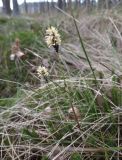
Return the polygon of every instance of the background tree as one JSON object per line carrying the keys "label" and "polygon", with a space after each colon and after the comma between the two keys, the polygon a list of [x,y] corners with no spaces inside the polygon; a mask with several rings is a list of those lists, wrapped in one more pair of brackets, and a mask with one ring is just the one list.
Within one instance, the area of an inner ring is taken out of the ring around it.
{"label": "background tree", "polygon": [[69,10],[70,9],[71,11],[72,5],[72,0],[67,0]]}
{"label": "background tree", "polygon": [[98,3],[98,8],[100,9],[104,9],[102,8],[107,9],[108,9],[112,6],[113,2],[115,2],[115,0],[113,1],[114,0],[99,0]]}
{"label": "background tree", "polygon": [[27,0],[24,0],[25,12],[26,13],[28,13],[28,7],[26,1]]}
{"label": "background tree", "polygon": [[47,4],[46,2],[47,7],[47,11],[50,11],[50,2],[49,4],[48,0],[47,1]]}
{"label": "background tree", "polygon": [[63,9],[63,0],[58,0],[58,7],[61,9]]}
{"label": "background tree", "polygon": [[16,15],[14,16],[19,15],[20,11],[19,13],[19,6],[17,0],[13,0],[13,15]]}
{"label": "background tree", "polygon": [[98,9],[100,9],[104,8],[105,2],[105,0],[99,0],[98,3]]}
{"label": "background tree", "polygon": [[65,11],[66,8],[66,0],[63,0],[63,7]]}
{"label": "background tree", "polygon": [[75,4],[76,10],[79,5],[79,0],[75,0]]}
{"label": "background tree", "polygon": [[91,1],[89,0],[85,0],[84,4],[85,2],[85,8],[86,6],[88,13],[91,9]]}
{"label": "background tree", "polygon": [[2,0],[3,6],[3,13],[9,15],[11,14],[10,1],[11,0]]}
{"label": "background tree", "polygon": [[54,2],[55,1],[51,0],[51,9],[55,8],[54,7]]}

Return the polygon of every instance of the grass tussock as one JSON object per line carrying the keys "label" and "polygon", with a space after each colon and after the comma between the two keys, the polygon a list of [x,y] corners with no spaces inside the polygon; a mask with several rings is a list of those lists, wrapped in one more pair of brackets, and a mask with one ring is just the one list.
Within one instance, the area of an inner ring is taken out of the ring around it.
{"label": "grass tussock", "polygon": [[[4,33],[0,35],[0,43],[1,63],[0,68],[2,71],[0,74],[0,135],[0,158],[7,160],[13,159],[16,160],[67,160],[85,160],[90,159],[99,160],[103,159],[108,160],[112,160],[121,159],[122,155],[121,151],[122,149],[122,99],[121,54],[121,17],[115,14],[106,13],[105,16],[97,15],[85,16],[85,18],[77,18],[74,24],[73,18],[63,17],[60,22],[58,18],[51,21],[43,21],[42,23],[33,19],[19,19],[0,18],[0,30]],[[25,55],[24,59],[21,58],[10,61],[11,47],[17,37],[20,41],[20,49]],[[48,49],[45,39],[45,32],[50,25],[57,28],[50,42],[49,32],[46,38],[51,46]],[[57,30],[61,36],[61,46],[56,40]],[[16,32],[14,31],[16,27]]]}

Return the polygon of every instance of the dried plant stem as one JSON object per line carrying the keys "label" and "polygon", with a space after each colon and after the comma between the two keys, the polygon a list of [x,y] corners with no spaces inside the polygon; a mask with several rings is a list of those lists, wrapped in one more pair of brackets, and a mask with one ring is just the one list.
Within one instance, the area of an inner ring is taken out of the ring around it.
{"label": "dried plant stem", "polygon": [[[118,148],[120,148],[120,124],[119,126],[120,120],[120,115],[118,113]],[[117,154],[117,160],[120,160],[120,155],[118,151]]]}
{"label": "dried plant stem", "polygon": [[75,119],[75,120],[77,124],[78,129],[81,131],[81,129],[79,121],[77,116],[75,112],[74,106],[73,105],[71,101],[71,106]]}
{"label": "dried plant stem", "polygon": [[[111,69],[107,66],[101,62],[99,63],[106,68],[112,73],[114,71]],[[119,77],[119,75],[118,74],[114,72],[115,75]]]}

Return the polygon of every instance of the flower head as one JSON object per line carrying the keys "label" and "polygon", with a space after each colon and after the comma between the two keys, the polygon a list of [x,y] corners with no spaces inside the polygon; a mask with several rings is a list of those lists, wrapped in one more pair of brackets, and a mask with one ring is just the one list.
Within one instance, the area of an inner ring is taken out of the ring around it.
{"label": "flower head", "polygon": [[12,60],[12,61],[16,59],[17,58],[21,59],[25,57],[25,55],[20,49],[20,40],[18,39],[17,38],[11,47],[11,51],[10,60]]}
{"label": "flower head", "polygon": [[58,52],[58,48],[61,43],[61,41],[60,34],[59,34],[57,29],[54,27],[53,26],[49,27],[46,31],[46,33],[45,40],[46,42],[49,47],[53,46],[55,48],[56,52]]}
{"label": "flower head", "polygon": [[11,47],[11,51],[14,55],[15,54],[19,51],[20,51],[20,40],[17,38]]}
{"label": "flower head", "polygon": [[13,61],[15,60],[15,54],[11,54],[10,56],[10,60]]}
{"label": "flower head", "polygon": [[43,67],[44,66],[39,66],[37,69],[37,73],[39,77],[44,77],[42,76],[47,77],[49,74],[47,68]]}

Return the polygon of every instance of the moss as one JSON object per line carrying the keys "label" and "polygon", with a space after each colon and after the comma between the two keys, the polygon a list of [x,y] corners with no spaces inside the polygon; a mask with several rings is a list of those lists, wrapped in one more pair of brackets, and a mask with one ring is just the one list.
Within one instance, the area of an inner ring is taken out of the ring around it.
{"label": "moss", "polygon": [[47,156],[43,156],[41,160],[49,160],[49,158]]}
{"label": "moss", "polygon": [[15,42],[13,41],[17,38],[21,39],[20,40],[21,46],[21,48],[25,49],[23,48],[28,48],[32,47],[35,43],[36,38],[37,38],[35,34],[31,31],[22,31],[20,32],[16,32],[12,33],[10,37],[11,41]]}
{"label": "moss", "polygon": [[7,17],[0,17],[0,25],[5,25],[9,20]]}
{"label": "moss", "polygon": [[82,158],[80,154],[76,152],[74,154],[73,152],[70,159],[73,160],[82,160]]}

